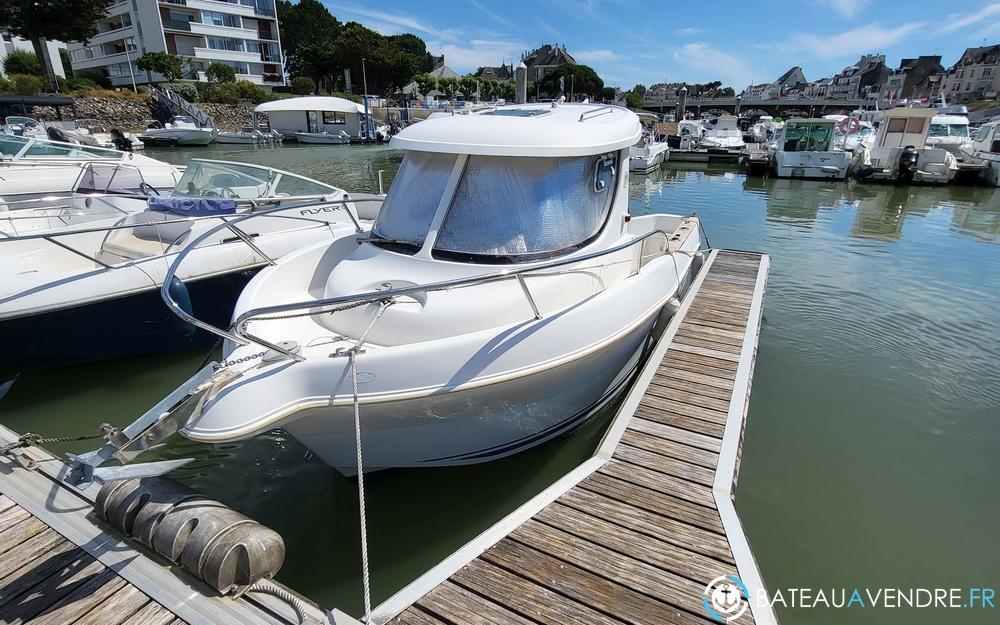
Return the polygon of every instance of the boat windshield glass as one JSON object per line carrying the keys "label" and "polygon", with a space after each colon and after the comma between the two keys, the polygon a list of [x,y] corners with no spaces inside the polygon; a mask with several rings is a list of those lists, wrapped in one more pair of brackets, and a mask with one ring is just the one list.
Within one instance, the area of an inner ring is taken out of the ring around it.
{"label": "boat windshield glass", "polygon": [[807,124],[789,122],[786,126],[784,144],[784,151],[789,152],[816,151],[829,151],[830,142],[833,128],[832,124]]}
{"label": "boat windshield glass", "polygon": [[195,160],[190,163],[175,187],[173,194],[196,197],[214,197],[251,199],[263,197],[267,190],[268,185],[275,175],[273,171],[267,168],[239,164],[202,161]]}
{"label": "boat windshield glass", "polygon": [[993,128],[993,126],[981,126],[978,130],[973,140],[977,142],[982,142],[987,140],[991,131]]}
{"label": "boat windshield glass", "polygon": [[933,137],[954,137],[969,138],[969,129],[968,125],[960,124],[946,124],[932,123],[929,127],[929,131],[928,136]]}
{"label": "boat windshield glass", "polygon": [[376,242],[380,239],[390,241],[395,244],[418,249],[422,246],[458,156],[450,154],[408,151],[394,179],[376,222],[372,229],[372,240]]}
{"label": "boat windshield glass", "polygon": [[0,153],[5,158],[12,158],[18,154],[29,142],[31,140],[13,135],[0,134]]}
{"label": "boat windshield glass", "polygon": [[91,160],[118,160],[122,159],[122,153],[114,150],[97,147],[40,140],[10,135],[0,135],[0,152],[5,157],[12,157],[23,151],[20,158],[51,159]]}
{"label": "boat windshield glass", "polygon": [[537,258],[575,249],[596,235],[605,222],[615,184],[616,162],[611,156],[567,158],[528,158],[471,156],[435,242],[434,255],[462,260],[475,260],[483,262],[510,262],[524,257]]}

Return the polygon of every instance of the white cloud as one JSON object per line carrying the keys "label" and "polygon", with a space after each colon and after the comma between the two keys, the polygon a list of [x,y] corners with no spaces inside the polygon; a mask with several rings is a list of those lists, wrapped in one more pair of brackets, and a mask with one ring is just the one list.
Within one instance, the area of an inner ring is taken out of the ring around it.
{"label": "white cloud", "polygon": [[819,3],[828,6],[841,15],[846,18],[852,18],[861,13],[869,4],[870,0],[819,0]]}
{"label": "white cloud", "polygon": [[744,59],[715,48],[703,42],[695,42],[684,45],[672,54],[675,61],[693,71],[694,76],[690,77],[685,76],[684,79],[690,82],[699,82],[705,80],[721,80],[724,86],[731,86],[738,92],[751,81],[751,76],[755,73]]}
{"label": "white cloud", "polygon": [[949,33],[978,24],[982,21],[994,15],[1000,14],[1000,3],[992,3],[984,6],[978,11],[966,15],[960,14],[952,14],[948,16],[947,22],[938,29],[940,33]]}
{"label": "white cloud", "polygon": [[471,4],[473,5],[486,15],[498,22],[504,25],[512,28],[516,27],[515,23],[503,16],[485,7],[477,0],[470,0]]}
{"label": "white cloud", "polygon": [[692,27],[685,28],[678,29],[674,32],[679,35],[686,36],[696,35],[705,32],[706,29],[702,28]]}
{"label": "white cloud", "polygon": [[893,28],[885,28],[877,24],[870,24],[832,35],[821,35],[806,33],[793,36],[787,43],[787,47],[808,52],[819,58],[835,58],[859,55],[863,53],[886,48],[900,41],[905,37],[925,27],[923,22],[908,22]]}
{"label": "white cloud", "polygon": [[406,32],[419,32],[441,38],[448,39],[456,39],[461,33],[453,29],[438,29],[425,23],[419,19],[405,14],[384,12],[353,5],[328,3],[329,8],[355,16],[367,18],[366,25],[384,34],[396,34]]}
{"label": "white cloud", "polygon": [[621,55],[613,51],[605,49],[597,49],[593,50],[585,50],[572,53],[577,60],[586,63],[604,61],[612,61],[622,59]]}

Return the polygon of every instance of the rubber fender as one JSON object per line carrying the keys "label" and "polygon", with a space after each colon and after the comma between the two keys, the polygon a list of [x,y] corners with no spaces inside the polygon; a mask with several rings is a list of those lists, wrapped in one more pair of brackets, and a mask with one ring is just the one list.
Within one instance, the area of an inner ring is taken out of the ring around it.
{"label": "rubber fender", "polygon": [[[182,310],[189,315],[194,316],[193,311],[193,307],[189,291],[185,283],[176,276],[173,276],[168,287],[168,291],[171,297]],[[194,325],[178,316],[174,315],[174,322],[177,333],[186,340],[190,339],[194,336],[196,329]]]}

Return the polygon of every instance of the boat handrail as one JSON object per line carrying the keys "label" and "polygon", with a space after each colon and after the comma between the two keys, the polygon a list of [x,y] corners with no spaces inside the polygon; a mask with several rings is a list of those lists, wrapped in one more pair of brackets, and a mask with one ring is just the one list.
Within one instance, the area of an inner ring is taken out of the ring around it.
{"label": "boat handrail", "polygon": [[581,122],[598,117],[603,115],[612,113],[615,109],[620,108],[613,105],[603,105],[605,106],[600,106],[591,110],[584,111],[581,113],[578,121]]}
{"label": "boat handrail", "polygon": [[[389,298],[483,284],[510,279],[517,279],[536,318],[540,318],[537,306],[523,279],[524,274],[572,265],[625,250],[658,234],[666,239],[665,253],[672,253],[669,244],[670,234],[662,229],[657,229],[610,248],[584,254],[552,259],[518,268],[507,269],[489,274],[459,278],[418,285],[391,288],[363,293],[262,307],[249,310],[239,315],[233,323],[230,331],[215,327],[198,319],[184,311],[174,299],[169,287],[184,256],[200,242],[222,226],[218,226],[189,243],[178,255],[169,269],[160,290],[162,298],[170,310],[184,320],[202,329],[241,345],[258,344],[299,362],[305,359],[300,355],[246,331],[246,324],[256,316],[288,313],[301,310],[384,300]],[[641,270],[642,256],[640,251],[639,264]],[[359,243],[369,240],[358,238]]]}

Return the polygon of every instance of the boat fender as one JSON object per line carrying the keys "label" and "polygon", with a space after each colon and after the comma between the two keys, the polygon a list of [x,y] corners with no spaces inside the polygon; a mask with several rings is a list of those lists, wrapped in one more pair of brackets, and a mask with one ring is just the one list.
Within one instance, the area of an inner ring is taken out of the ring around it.
{"label": "boat fender", "polygon": [[137,540],[205,582],[222,594],[249,586],[276,574],[283,564],[286,546],[278,533],[219,502],[208,499],[183,485],[164,477],[106,481],[95,501],[95,513],[116,530]]}
{"label": "boat fender", "polygon": [[[185,283],[177,277],[173,275],[168,288],[168,292],[172,298],[183,311],[189,315],[194,316],[192,303],[189,291]],[[174,318],[175,329],[180,336],[186,340],[190,340],[195,335],[196,329],[194,325],[187,321],[175,315]]]}

